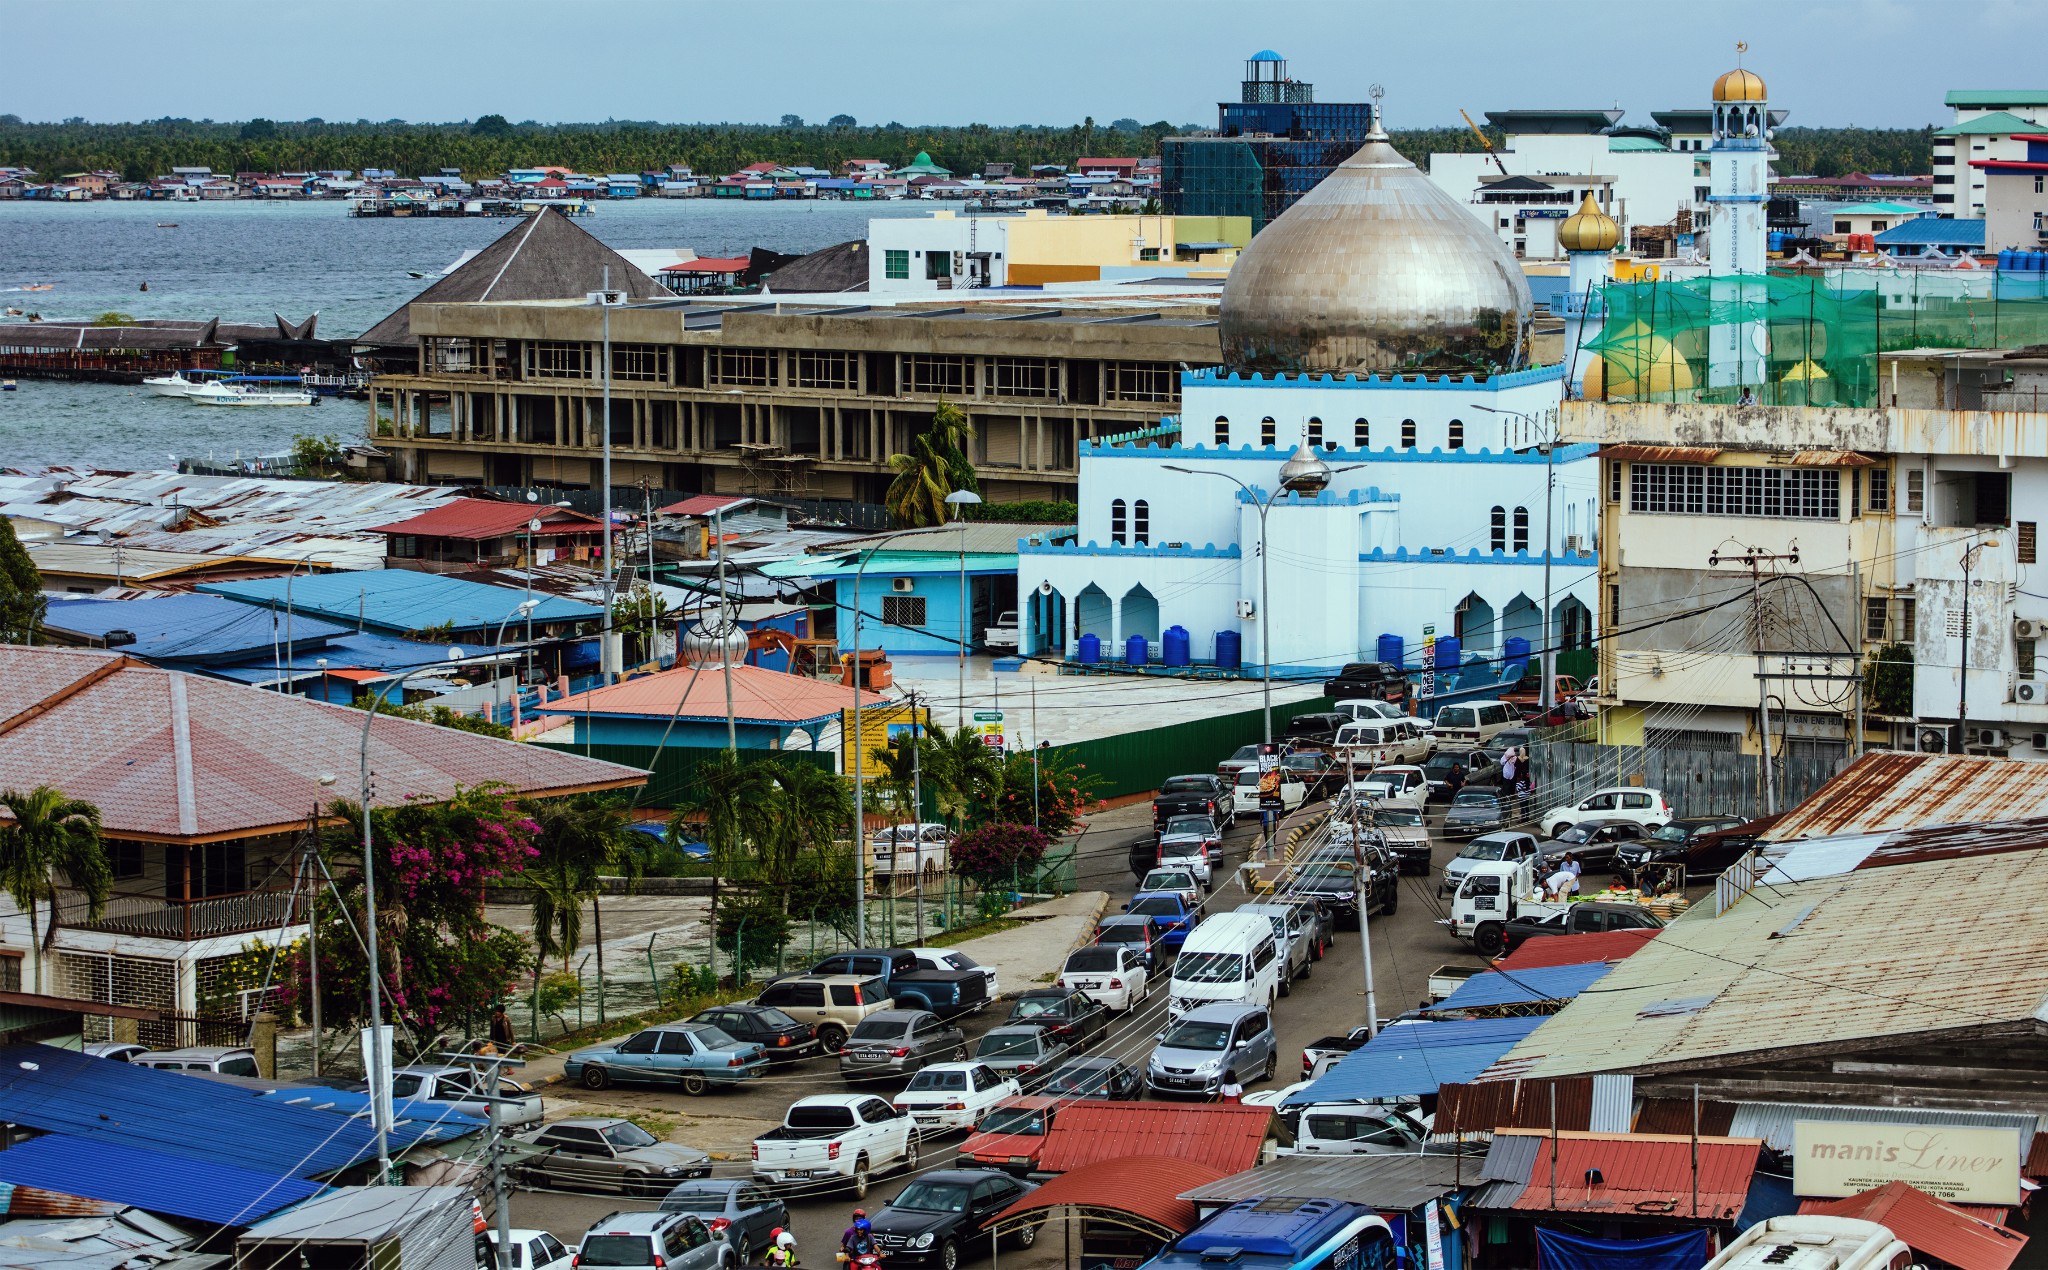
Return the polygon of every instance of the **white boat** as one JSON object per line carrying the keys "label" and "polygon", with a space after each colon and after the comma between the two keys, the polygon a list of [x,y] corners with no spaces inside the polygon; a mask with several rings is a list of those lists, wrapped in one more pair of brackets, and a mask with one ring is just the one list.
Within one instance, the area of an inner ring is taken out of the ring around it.
{"label": "white boat", "polygon": [[196,404],[219,406],[309,406],[315,403],[316,395],[310,391],[291,389],[233,385],[215,382],[203,385],[186,394],[188,399]]}
{"label": "white boat", "polygon": [[181,371],[162,377],[145,378],[142,382],[143,388],[156,395],[170,397],[187,397],[211,381],[195,378],[186,378],[186,373]]}

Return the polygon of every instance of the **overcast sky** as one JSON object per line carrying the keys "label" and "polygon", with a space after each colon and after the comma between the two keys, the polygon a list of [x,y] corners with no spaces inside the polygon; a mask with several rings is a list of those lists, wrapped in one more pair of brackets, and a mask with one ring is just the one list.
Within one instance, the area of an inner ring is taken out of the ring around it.
{"label": "overcast sky", "polygon": [[1917,126],[1948,121],[1942,96],[1952,87],[2048,88],[2039,50],[2046,0],[1446,0],[489,0],[0,0],[8,67],[0,76],[0,109],[29,119],[270,118],[457,120],[498,112],[512,119],[772,122],[789,112],[815,122],[843,112],[865,123],[1077,123],[1085,116],[1215,124],[1215,102],[1234,96],[1243,58],[1264,47],[1280,51],[1323,101],[1362,100],[1370,84],[1382,84],[1392,127],[1457,124],[1459,108],[1622,105],[1637,122],[1654,109],[1705,104],[1713,77],[1735,64],[1738,39],[1794,125]]}

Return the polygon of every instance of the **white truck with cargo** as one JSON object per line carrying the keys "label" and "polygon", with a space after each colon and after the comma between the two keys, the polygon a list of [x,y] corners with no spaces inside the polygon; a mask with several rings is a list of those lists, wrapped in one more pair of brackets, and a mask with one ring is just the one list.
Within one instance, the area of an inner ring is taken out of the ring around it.
{"label": "white truck with cargo", "polygon": [[1466,873],[1452,899],[1450,915],[1437,921],[1455,937],[1470,944],[1479,955],[1490,958],[1502,955],[1529,937],[1601,932],[1620,929],[1656,929],[1664,923],[1640,905],[1582,900],[1549,901],[1542,893],[1534,858],[1476,863]]}
{"label": "white truck with cargo", "polygon": [[880,1097],[864,1094],[808,1095],[789,1106],[782,1125],[752,1142],[752,1175],[758,1182],[804,1190],[846,1188],[857,1198],[864,1197],[874,1174],[898,1168],[914,1173],[918,1163],[917,1131],[913,1117]]}

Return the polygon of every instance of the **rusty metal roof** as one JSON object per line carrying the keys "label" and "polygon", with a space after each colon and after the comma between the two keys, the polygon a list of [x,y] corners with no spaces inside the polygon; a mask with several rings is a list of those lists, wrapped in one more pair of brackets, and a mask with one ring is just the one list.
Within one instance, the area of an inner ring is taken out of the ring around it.
{"label": "rusty metal roof", "polygon": [[1599,453],[1601,458],[1631,461],[1703,464],[1712,463],[1722,452],[1719,448],[1686,446],[1623,443],[1602,446]]}
{"label": "rusty metal roof", "polygon": [[1763,835],[1767,842],[1784,842],[1802,838],[2048,816],[2048,765],[1982,757],[1887,752],[1865,755],[1822,786]]}
{"label": "rusty metal roof", "polygon": [[1184,1158],[1150,1155],[1131,1155],[1106,1159],[1067,1172],[1017,1200],[996,1217],[998,1223],[1026,1213],[1070,1205],[1083,1208],[1114,1211],[1132,1215],[1174,1236],[1185,1234],[1200,1222],[1195,1203],[1180,1197],[1180,1192],[1215,1182],[1227,1175],[1211,1165]]}
{"label": "rusty metal roof", "polygon": [[[1688,1098],[1644,1098],[1634,1126],[1636,1132],[1648,1134],[1690,1134],[1694,1128],[1695,1102]],[[1700,1133],[1710,1136],[1728,1136],[1736,1107],[1735,1103],[1711,1099],[1701,1099],[1697,1105],[1698,1127]]]}
{"label": "rusty metal roof", "polygon": [[1802,1204],[1800,1212],[1867,1220],[1883,1225],[1913,1250],[1963,1270],[2007,1270],[2029,1241],[2027,1236],[1932,1196],[1904,1182],[1896,1181],[1858,1194],[1826,1202]]}
{"label": "rusty metal roof", "polygon": [[1601,962],[1608,963],[1621,961],[1638,950],[1659,932],[1655,929],[1631,929],[1528,940],[1506,957],[1493,964],[1496,971],[1515,973],[1549,967]]}
{"label": "rusty metal roof", "polygon": [[1556,1129],[1583,1131],[1590,1129],[1593,1100],[1592,1078],[1579,1077],[1553,1080],[1491,1081],[1441,1086],[1433,1132],[1437,1134],[1491,1133],[1513,1129],[1550,1129],[1554,1113]]}
{"label": "rusty metal roof", "polygon": [[1526,1186],[1511,1207],[1517,1210],[1591,1213],[1721,1222],[1732,1221],[1744,1206],[1762,1142],[1754,1139],[1578,1133],[1540,1135]]}
{"label": "rusty metal roof", "polygon": [[1129,1156],[1159,1156],[1199,1163],[1215,1169],[1218,1177],[1254,1166],[1272,1119],[1269,1108],[1231,1104],[1181,1105],[1121,1102],[1082,1102],[1064,1109],[1052,1123],[1041,1156],[1041,1169],[1055,1173],[1071,1172],[1102,1161]]}

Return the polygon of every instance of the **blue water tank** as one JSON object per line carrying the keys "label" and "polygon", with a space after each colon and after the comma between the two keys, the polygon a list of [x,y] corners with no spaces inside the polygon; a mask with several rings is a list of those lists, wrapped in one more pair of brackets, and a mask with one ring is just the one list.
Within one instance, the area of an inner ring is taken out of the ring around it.
{"label": "blue water tank", "polygon": [[1439,671],[1456,670],[1460,664],[1461,641],[1457,636],[1437,637],[1434,646],[1434,664]]}
{"label": "blue water tank", "polygon": [[1404,642],[1400,636],[1392,633],[1382,633],[1377,637],[1376,656],[1378,661],[1392,665],[1398,668],[1405,665]]}
{"label": "blue water tank", "polygon": [[1217,633],[1215,640],[1215,664],[1220,669],[1239,669],[1242,665],[1242,638],[1239,632],[1232,630],[1222,630]]}
{"label": "blue water tank", "polygon": [[1176,625],[1165,630],[1162,641],[1162,664],[1167,667],[1187,667],[1191,661],[1191,642],[1189,634],[1183,627]]}
{"label": "blue water tank", "polygon": [[1517,636],[1504,640],[1503,655],[1507,663],[1526,662],[1530,655],[1531,646],[1527,638]]}
{"label": "blue water tank", "polygon": [[1997,268],[2002,271],[2010,270],[2014,267],[2013,262],[2014,251],[2008,249],[1999,251],[1997,258]]}
{"label": "blue water tank", "polygon": [[1082,664],[1098,664],[1101,660],[1101,639],[1096,635],[1091,633],[1081,634],[1078,640],[1077,661]]}
{"label": "blue water tank", "polygon": [[1148,661],[1148,641],[1144,635],[1133,635],[1127,638],[1125,646],[1125,661],[1128,666],[1145,666]]}

